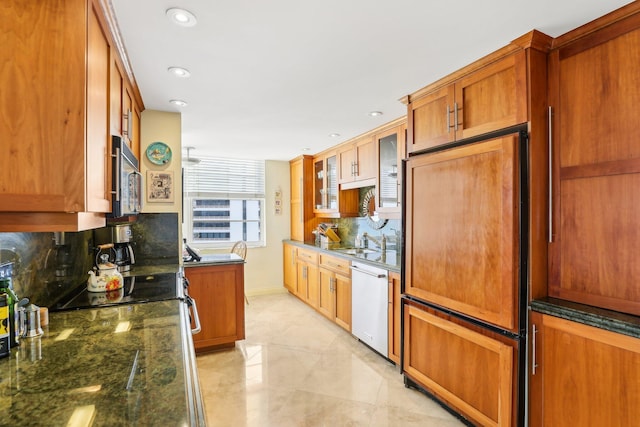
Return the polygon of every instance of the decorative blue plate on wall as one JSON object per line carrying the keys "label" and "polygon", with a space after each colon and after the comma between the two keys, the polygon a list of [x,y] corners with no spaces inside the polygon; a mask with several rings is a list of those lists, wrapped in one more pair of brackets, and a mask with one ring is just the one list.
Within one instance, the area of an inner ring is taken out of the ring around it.
{"label": "decorative blue plate on wall", "polygon": [[148,147],[146,151],[146,155],[149,161],[157,165],[164,165],[168,164],[171,160],[172,154],[170,147],[166,144],[162,142],[152,142]]}

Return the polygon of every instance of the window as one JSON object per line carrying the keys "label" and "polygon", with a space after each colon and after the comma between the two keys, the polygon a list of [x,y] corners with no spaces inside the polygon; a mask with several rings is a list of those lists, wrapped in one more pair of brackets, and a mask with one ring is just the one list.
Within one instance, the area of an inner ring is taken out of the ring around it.
{"label": "window", "polygon": [[242,240],[253,246],[261,246],[265,245],[264,232],[264,207],[265,203],[264,176],[264,161],[215,158],[201,157],[200,163],[184,169],[184,234],[189,244],[198,247],[229,247],[237,241]]}

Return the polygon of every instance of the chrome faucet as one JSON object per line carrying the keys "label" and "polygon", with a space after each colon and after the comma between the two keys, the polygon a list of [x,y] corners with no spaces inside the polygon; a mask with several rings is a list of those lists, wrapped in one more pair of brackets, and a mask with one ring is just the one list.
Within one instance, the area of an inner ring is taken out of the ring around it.
{"label": "chrome faucet", "polygon": [[386,251],[386,244],[387,240],[386,236],[382,233],[381,240],[379,240],[369,235],[365,232],[362,236],[364,240],[371,240],[380,247],[381,251]]}

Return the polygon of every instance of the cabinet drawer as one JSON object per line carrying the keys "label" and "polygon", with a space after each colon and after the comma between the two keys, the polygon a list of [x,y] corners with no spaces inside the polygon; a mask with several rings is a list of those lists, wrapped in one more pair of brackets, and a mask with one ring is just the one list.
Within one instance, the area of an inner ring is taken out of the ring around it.
{"label": "cabinet drawer", "polygon": [[298,260],[308,262],[313,264],[317,264],[318,262],[318,252],[314,250],[303,249],[301,248],[297,248],[297,258]]}
{"label": "cabinet drawer", "polygon": [[516,425],[513,419],[514,411],[514,375],[517,371],[515,361],[516,349],[512,346],[493,338],[488,331],[477,332],[467,327],[460,321],[447,320],[442,313],[430,312],[413,305],[404,305],[404,335],[403,370],[406,375],[452,407],[464,414],[480,425],[487,426],[501,426]]}
{"label": "cabinet drawer", "polygon": [[350,261],[345,259],[324,254],[319,254],[320,266],[328,269],[345,276],[350,277]]}

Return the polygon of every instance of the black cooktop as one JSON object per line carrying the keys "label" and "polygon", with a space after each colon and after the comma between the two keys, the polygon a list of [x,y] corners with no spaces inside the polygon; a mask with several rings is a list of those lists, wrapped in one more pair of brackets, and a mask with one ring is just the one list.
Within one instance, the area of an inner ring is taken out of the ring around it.
{"label": "black cooktop", "polygon": [[130,304],[177,299],[183,297],[182,282],[178,273],[163,273],[148,275],[124,277],[124,285],[121,289],[105,292],[89,292],[85,282],[74,291],[53,306],[48,309],[52,311],[57,311],[103,307],[124,304]]}

